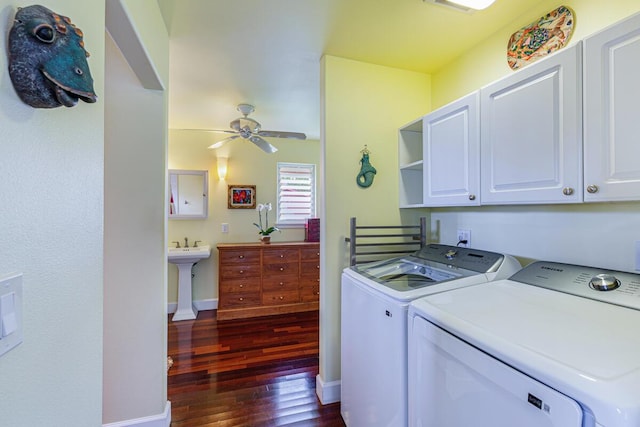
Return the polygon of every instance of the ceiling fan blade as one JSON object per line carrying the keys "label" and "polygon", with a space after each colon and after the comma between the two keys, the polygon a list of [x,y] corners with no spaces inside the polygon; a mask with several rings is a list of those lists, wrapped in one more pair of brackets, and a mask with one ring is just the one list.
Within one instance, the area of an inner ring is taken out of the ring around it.
{"label": "ceiling fan blade", "polygon": [[259,136],[265,137],[286,138],[306,140],[306,136],[304,133],[292,132],[274,131],[262,130],[258,132]]}
{"label": "ceiling fan blade", "polygon": [[176,129],[174,130],[187,131],[207,132],[218,133],[228,133],[235,134],[238,132],[231,130],[227,130],[207,129],[198,129],[192,128],[194,129],[183,128],[179,128],[181,129]]}
{"label": "ceiling fan blade", "polygon": [[215,149],[219,148],[228,142],[235,139],[240,137],[240,135],[235,135],[219,141],[218,141],[207,148],[211,149]]}
{"label": "ceiling fan blade", "polygon": [[279,150],[275,147],[259,136],[253,136],[249,137],[249,140],[255,144],[264,151],[269,154],[274,153]]}

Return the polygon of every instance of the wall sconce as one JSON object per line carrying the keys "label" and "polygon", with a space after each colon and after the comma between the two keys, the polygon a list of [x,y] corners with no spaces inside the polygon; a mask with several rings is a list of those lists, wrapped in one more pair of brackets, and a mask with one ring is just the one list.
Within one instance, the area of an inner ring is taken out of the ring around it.
{"label": "wall sconce", "polygon": [[218,157],[216,158],[217,162],[217,168],[218,176],[221,181],[224,181],[226,178],[228,167],[228,158],[226,157]]}

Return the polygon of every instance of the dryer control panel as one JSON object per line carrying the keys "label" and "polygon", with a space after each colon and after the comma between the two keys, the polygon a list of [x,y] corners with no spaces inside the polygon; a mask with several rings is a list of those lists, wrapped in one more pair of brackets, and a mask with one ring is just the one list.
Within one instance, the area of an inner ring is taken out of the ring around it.
{"label": "dryer control panel", "polygon": [[538,261],[527,266],[510,277],[510,280],[541,287],[630,308],[640,310],[640,274],[626,272],[606,270],[591,267],[542,261]]}

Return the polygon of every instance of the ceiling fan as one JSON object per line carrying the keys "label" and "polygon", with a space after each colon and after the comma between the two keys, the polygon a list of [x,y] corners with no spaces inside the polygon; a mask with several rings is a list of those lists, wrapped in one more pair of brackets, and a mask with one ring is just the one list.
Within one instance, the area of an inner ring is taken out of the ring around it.
{"label": "ceiling fan", "polygon": [[213,132],[233,133],[234,135],[215,143],[208,147],[210,149],[217,149],[228,142],[241,137],[252,142],[267,153],[274,153],[278,149],[262,138],[265,137],[288,138],[305,140],[306,136],[304,133],[262,130],[260,123],[253,119],[248,117],[255,109],[254,105],[246,104],[238,104],[237,109],[243,116],[230,122],[230,128],[233,130],[222,130]]}

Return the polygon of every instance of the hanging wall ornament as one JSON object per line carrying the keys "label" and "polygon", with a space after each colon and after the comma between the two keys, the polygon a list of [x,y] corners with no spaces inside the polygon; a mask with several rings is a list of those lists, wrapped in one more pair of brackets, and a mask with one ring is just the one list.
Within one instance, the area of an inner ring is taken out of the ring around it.
{"label": "hanging wall ornament", "polygon": [[83,32],[74,25],[69,18],[55,13],[41,5],[33,5],[18,9],[9,36],[9,71],[11,80],[16,91],[23,102],[35,108],[53,108],[61,106],[74,107],[80,99],[88,103],[96,103],[97,97],[93,88],[93,81],[86,58],[90,55],[84,48]]}
{"label": "hanging wall ornament", "polygon": [[377,172],[375,168],[370,164],[369,156],[370,152],[365,144],[365,147],[362,151],[361,149],[362,157],[360,161],[361,167],[359,174],[357,176],[356,181],[358,185],[363,188],[366,188],[372,185],[375,175]]}

